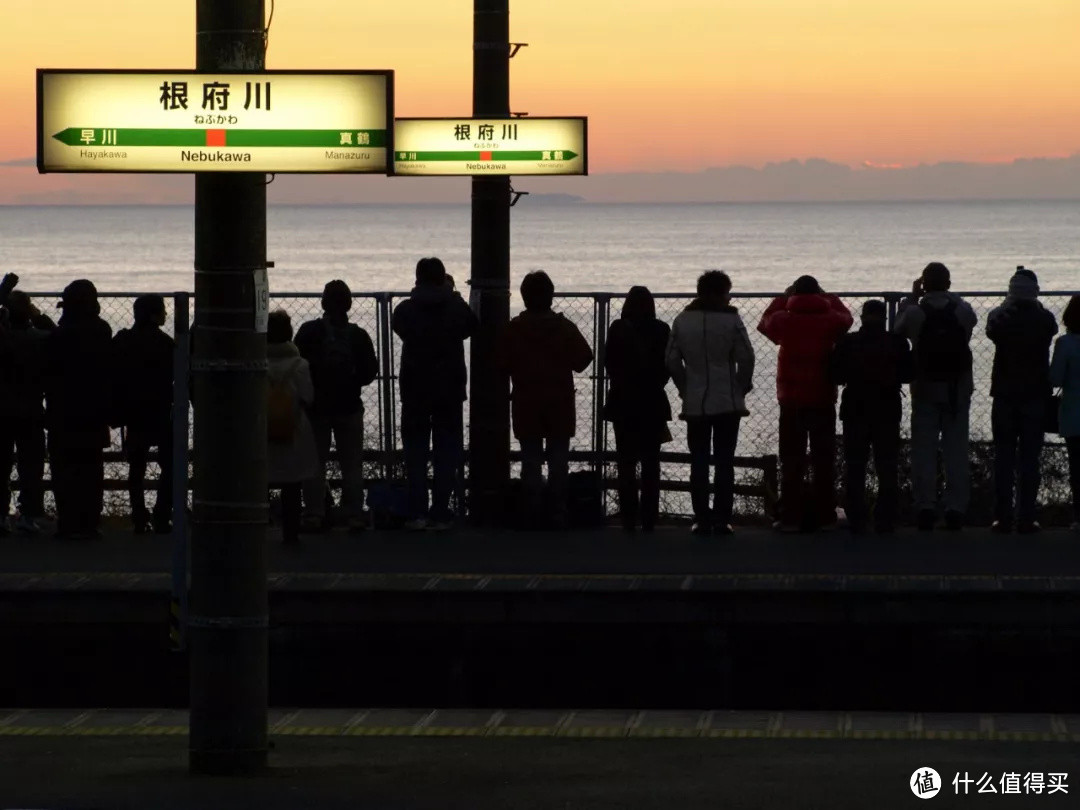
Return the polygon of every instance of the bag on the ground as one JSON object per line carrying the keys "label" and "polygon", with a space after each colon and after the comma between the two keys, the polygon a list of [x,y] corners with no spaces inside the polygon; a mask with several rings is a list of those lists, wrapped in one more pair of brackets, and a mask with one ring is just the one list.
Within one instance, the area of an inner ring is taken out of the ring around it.
{"label": "bag on the ground", "polygon": [[920,306],[925,316],[915,349],[915,354],[919,376],[931,381],[948,382],[954,381],[971,370],[972,359],[967,332],[956,315],[957,301],[951,300],[943,307],[935,307],[924,302]]}
{"label": "bag on the ground", "polygon": [[408,513],[408,492],[406,482],[391,480],[392,481],[379,480],[368,483],[367,502],[372,518],[372,528],[378,529],[399,528],[404,524]]}
{"label": "bag on the ground", "polygon": [[267,418],[268,440],[274,443],[290,443],[295,435],[299,418],[296,395],[292,385],[285,379],[276,380],[271,378],[268,383]]}
{"label": "bag on the ground", "polygon": [[604,515],[601,480],[599,474],[591,469],[569,473],[567,489],[567,518],[572,527],[588,528],[600,526],[604,520]]}

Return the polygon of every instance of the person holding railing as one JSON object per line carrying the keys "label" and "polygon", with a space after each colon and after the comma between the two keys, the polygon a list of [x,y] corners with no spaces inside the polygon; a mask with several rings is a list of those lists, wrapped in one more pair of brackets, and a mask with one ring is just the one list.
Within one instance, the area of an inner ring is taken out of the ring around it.
{"label": "person holding railing", "polygon": [[[452,527],[454,515],[449,505],[463,456],[463,404],[466,398],[467,373],[464,356],[464,342],[475,334],[479,325],[477,317],[460,295],[447,285],[445,268],[441,259],[431,257],[418,260],[415,273],[416,283],[409,298],[395,308],[392,318],[392,329],[402,340],[400,377],[401,413],[401,431],[407,478],[408,518],[404,526],[410,530],[445,530]],[[428,506],[428,465],[429,451],[433,462],[433,481],[430,510]]]}
{"label": "person holding railing", "polygon": [[840,408],[845,466],[845,508],[849,529],[856,534],[865,530],[869,515],[866,502],[866,469],[871,448],[878,484],[878,491],[873,513],[875,531],[881,535],[894,532],[898,506],[898,478],[902,385],[910,383],[913,373],[913,362],[908,339],[887,330],[887,307],[883,300],[869,300],[863,304],[861,329],[841,337],[831,357],[831,374],[833,382],[844,386]]}
{"label": "person holding railing", "polygon": [[1031,271],[1020,266],[1010,280],[1007,296],[1003,304],[989,313],[985,332],[995,345],[991,386],[992,406],[992,431],[995,451],[994,472],[995,498],[993,530],[999,533],[1010,533],[1014,526],[1020,534],[1030,534],[1042,530],[1035,517],[1040,477],[1040,456],[1044,439],[1047,401],[1050,396],[1049,357],[1051,343],[1058,330],[1056,318],[1037,301],[1039,289],[1037,276]]}
{"label": "person holding railing", "polygon": [[936,521],[938,450],[942,453],[945,473],[944,516],[946,530],[957,531],[963,528],[970,492],[969,435],[969,413],[974,388],[970,339],[978,318],[971,306],[958,295],[949,292],[951,281],[949,269],[941,262],[932,262],[925,267],[921,277],[914,282],[911,295],[903,301],[893,330],[912,341],[916,371],[911,386],[911,473],[918,529],[922,531],[932,531]]}
{"label": "person holding railing", "polygon": [[56,328],[47,339],[45,389],[49,460],[57,512],[56,538],[77,540],[98,539],[101,535],[99,527],[104,500],[104,448],[110,445],[109,419],[111,388],[111,327],[101,318],[96,288],[90,280],[80,279],[70,283],[64,290],[59,305],[64,311]]}
{"label": "person holding railing", "polygon": [[[113,426],[123,428],[123,446],[129,465],[129,493],[133,526],[136,534],[168,534],[171,530],[173,461],[172,442],[173,364],[176,342],[160,328],[166,323],[166,308],[164,298],[156,294],[139,295],[134,302],[134,327],[117,332],[112,344],[114,363],[113,401],[114,407]],[[152,516],[145,507],[144,485],[149,453],[155,446],[158,450],[159,476],[156,491],[156,499]]]}
{"label": "person holding railing", "polygon": [[1073,518],[1072,528],[1080,531],[1080,296],[1072,296],[1062,316],[1062,322],[1067,332],[1056,340],[1049,372],[1050,383],[1056,388],[1062,389],[1058,418],[1058,432],[1065,440],[1068,454],[1070,487],[1072,496]]}
{"label": "person holding railing", "polygon": [[[20,491],[18,499],[19,517],[14,529],[27,534],[37,534],[41,531],[36,520],[44,516],[43,481],[45,457],[45,432],[43,402],[47,339],[56,325],[35,307],[26,293],[15,289],[10,294],[5,306],[6,321],[0,331],[0,466],[5,476],[4,494],[8,495],[11,464],[16,459]],[[7,531],[7,524],[0,524],[0,534]],[[6,517],[10,503],[6,503],[4,513]]]}
{"label": "person holding railing", "polygon": [[[584,371],[593,360],[593,352],[576,326],[563,315],[552,311],[554,284],[544,271],[535,271],[524,276],[520,289],[526,310],[510,321],[498,345],[495,364],[512,380],[512,411],[513,431],[522,448],[522,483],[526,519],[532,527],[543,525],[548,514],[553,528],[566,528],[568,511],[569,446],[576,429],[574,373]],[[542,466],[547,459],[549,511],[544,509]]]}
{"label": "person holding railing", "polygon": [[[828,362],[836,341],[853,325],[853,316],[837,296],[826,294],[813,276],[799,277],[785,294],[773,300],[761,318],[758,330],[780,347],[777,368],[777,395],[780,408],[779,447],[781,466],[780,518],[774,525],[777,530],[788,533],[834,527],[836,523],[835,465],[837,388],[829,377]],[[807,443],[810,447],[813,488],[809,491],[805,485]]]}
{"label": "person holding railing", "polygon": [[344,280],[332,280],[325,285],[321,301],[324,314],[321,318],[304,323],[296,333],[295,343],[300,353],[309,363],[315,398],[309,412],[319,456],[319,464],[315,476],[304,486],[305,528],[310,531],[325,531],[329,526],[326,510],[330,497],[325,477],[332,435],[335,444],[342,477],[341,505],[351,532],[364,529],[363,508],[364,487],[363,466],[364,427],[363,388],[378,376],[378,360],[370,337],[364,329],[348,321],[348,313],[352,306],[352,292]]}
{"label": "person holding railing", "polygon": [[[657,317],[652,293],[645,286],[633,286],[623,304],[621,317],[610,324],[606,345],[605,366],[610,381],[604,408],[604,418],[614,424],[619,486],[619,508],[623,528],[633,532],[638,524],[646,531],[652,531],[658,518],[660,491],[660,451],[672,413],[665,389],[670,375],[665,362],[665,353],[671,328]],[[639,462],[641,466],[640,497],[636,472]]]}
{"label": "person holding railing", "polygon": [[[745,396],[752,388],[755,355],[744,324],[737,310],[730,303],[731,280],[725,272],[713,270],[702,274],[697,281],[697,297],[675,318],[666,352],[666,363],[682,400],[681,418],[686,421],[688,446],[691,456],[690,486],[694,520],[691,531],[698,535],[735,533],[731,523],[734,499],[734,463],[741,417],[747,415]],[[714,463],[713,502],[710,509],[710,455]]]}

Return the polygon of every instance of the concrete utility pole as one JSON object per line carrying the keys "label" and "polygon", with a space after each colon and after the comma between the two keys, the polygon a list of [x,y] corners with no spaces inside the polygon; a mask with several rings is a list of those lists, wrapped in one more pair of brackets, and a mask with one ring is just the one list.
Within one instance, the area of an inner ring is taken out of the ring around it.
{"label": "concrete utility pole", "polygon": [[[496,372],[493,361],[497,338],[509,319],[510,243],[510,177],[473,177],[472,184],[471,284],[479,298],[480,332],[471,340],[470,441],[471,512],[475,522],[490,524],[498,520],[503,508],[503,497],[510,470],[509,385],[507,380]],[[509,0],[474,0],[473,116],[479,118],[509,118]]]}
{"label": "concrete utility pole", "polygon": [[[266,766],[268,681],[267,508],[266,339],[256,328],[256,274],[266,272],[266,179],[263,174],[222,172],[195,174],[195,322],[193,352],[195,479],[191,554],[190,649],[190,770],[202,774],[244,774]],[[264,0],[197,0],[197,70],[204,72],[260,71],[265,67]]]}

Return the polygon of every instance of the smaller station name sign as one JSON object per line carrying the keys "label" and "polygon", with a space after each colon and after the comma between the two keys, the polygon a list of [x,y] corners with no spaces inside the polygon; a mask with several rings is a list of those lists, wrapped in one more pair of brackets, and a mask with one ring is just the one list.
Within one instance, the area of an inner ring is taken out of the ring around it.
{"label": "smaller station name sign", "polygon": [[393,131],[393,71],[263,71],[256,73],[212,74],[189,71],[86,71],[38,70],[38,172],[208,172],[229,171],[297,173],[388,173]]}
{"label": "smaller station name sign", "polygon": [[393,174],[399,175],[430,176],[435,175],[587,175],[587,119],[583,117],[564,118],[524,117],[505,119],[434,119],[400,118],[395,121]]}

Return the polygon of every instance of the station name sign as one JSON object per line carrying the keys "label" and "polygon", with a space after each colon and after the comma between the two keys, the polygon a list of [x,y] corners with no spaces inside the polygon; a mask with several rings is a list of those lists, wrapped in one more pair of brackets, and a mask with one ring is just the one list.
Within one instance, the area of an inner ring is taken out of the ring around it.
{"label": "station name sign", "polygon": [[39,172],[210,172],[235,171],[279,173],[388,173],[393,144],[393,71],[269,71],[215,74],[189,71],[111,71],[39,70],[37,76],[37,163]]}
{"label": "station name sign", "polygon": [[436,119],[400,118],[395,121],[393,173],[397,175],[429,176],[442,175],[496,176],[503,175],[587,175],[587,118],[522,117],[503,119]]}

